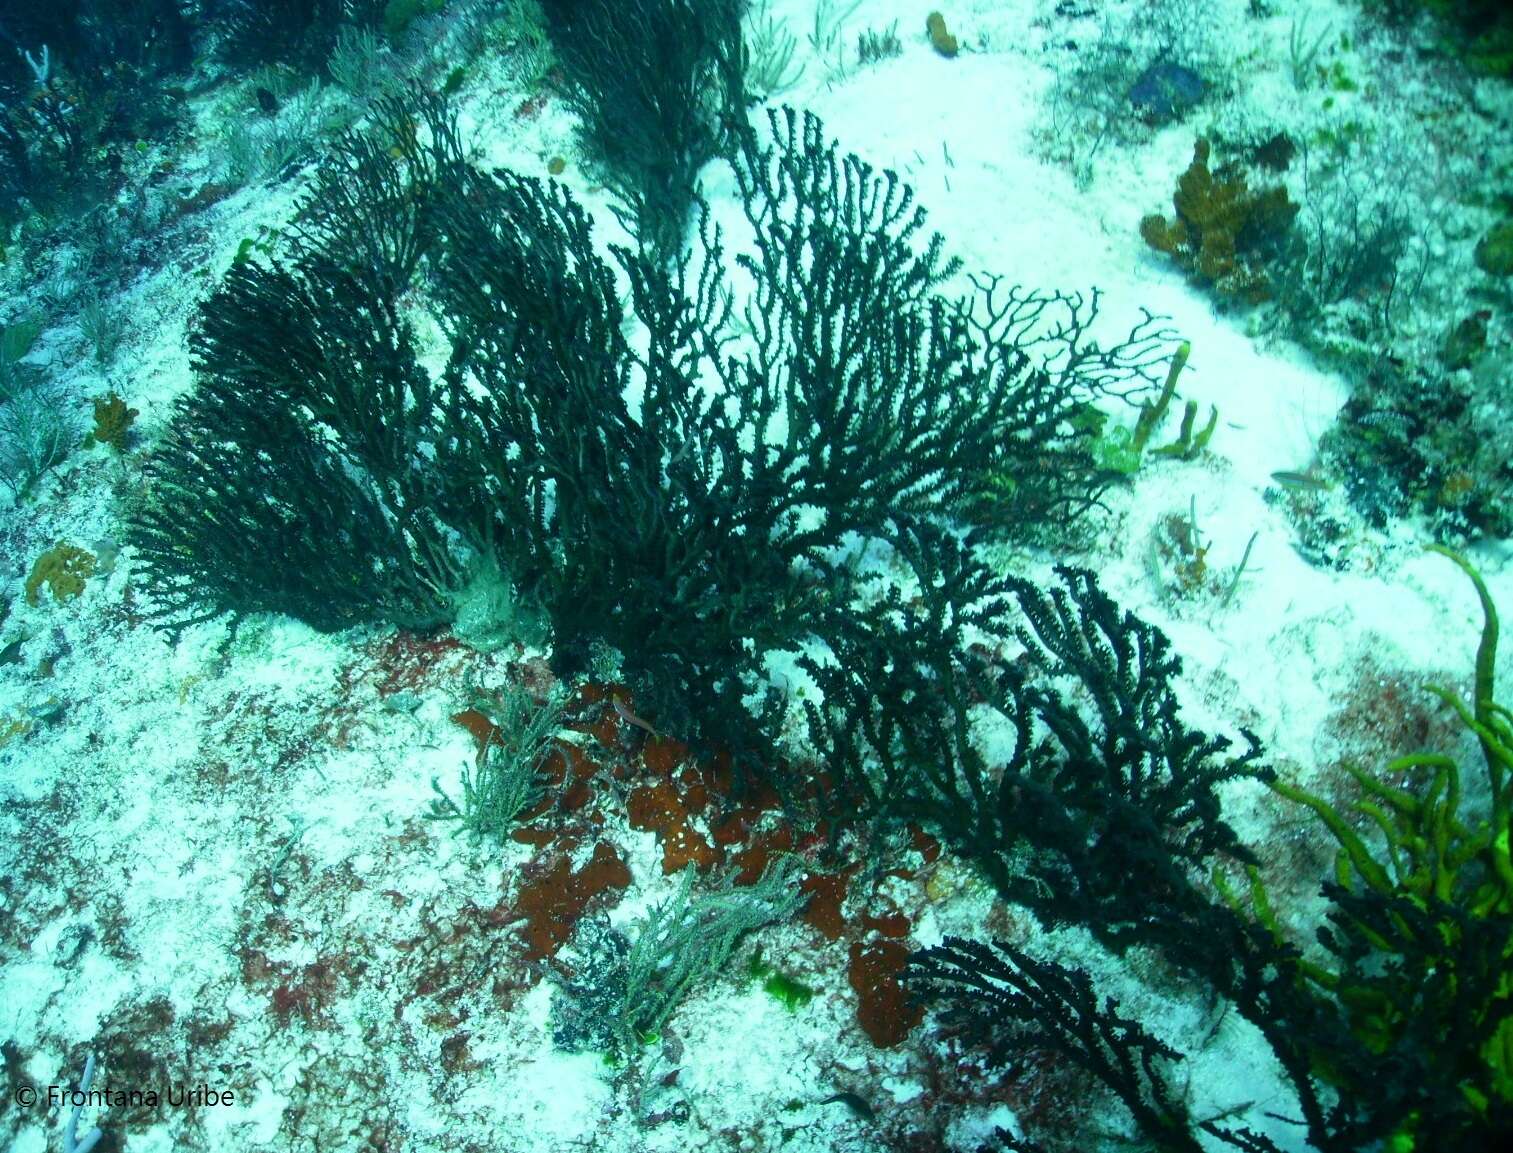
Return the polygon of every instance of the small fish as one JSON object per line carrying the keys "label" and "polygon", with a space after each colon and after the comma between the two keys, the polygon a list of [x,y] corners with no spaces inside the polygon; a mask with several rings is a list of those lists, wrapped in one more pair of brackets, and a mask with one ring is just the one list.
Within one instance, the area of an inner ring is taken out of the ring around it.
{"label": "small fish", "polygon": [[621,719],[655,737],[661,738],[662,734],[647,722],[632,712],[622,704],[618,698],[611,696],[611,702],[616,712]]}
{"label": "small fish", "polygon": [[66,706],[54,696],[41,704],[27,707],[25,711],[31,718],[47,724],[55,721],[63,716]]}
{"label": "small fish", "polygon": [[1323,491],[1332,487],[1329,481],[1315,473],[1290,470],[1281,470],[1270,473],[1271,478],[1284,488],[1303,491]]}
{"label": "small fish", "polygon": [[414,714],[422,703],[422,699],[418,694],[407,691],[397,691],[382,700],[383,707],[390,711],[406,714]]}
{"label": "small fish", "polygon": [[818,1104],[823,1105],[834,1103],[841,1103],[847,1106],[856,1116],[869,1121],[875,1119],[875,1112],[869,1104],[857,1094],[847,1091],[841,1091],[821,1100]]}
{"label": "small fish", "polygon": [[261,110],[268,115],[275,115],[279,110],[280,105],[278,99],[268,88],[260,86],[254,89],[254,95]]}

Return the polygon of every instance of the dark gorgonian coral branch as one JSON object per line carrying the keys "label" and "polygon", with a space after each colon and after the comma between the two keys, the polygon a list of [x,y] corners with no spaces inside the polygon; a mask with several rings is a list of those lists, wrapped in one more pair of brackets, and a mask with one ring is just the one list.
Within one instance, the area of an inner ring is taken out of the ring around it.
{"label": "dark gorgonian coral branch", "polygon": [[[764,722],[750,716],[769,654],[840,634],[860,585],[846,554],[860,542],[899,540],[905,524],[953,521],[1006,528],[1002,480],[1011,477],[1021,515],[1082,508],[1100,481],[1086,469],[1086,439],[1067,420],[1138,355],[1055,372],[1017,347],[1033,327],[1009,322],[990,289],[954,300],[940,290],[955,268],[899,178],[839,154],[814,119],[774,113],[767,137],[743,130],[734,166],[752,240],[738,258],[753,280],[749,302],[733,299],[723,239],[702,208],[695,244],[674,260],[644,244],[598,251],[587,215],[562,185],[466,166],[453,119],[434,98],[380,104],[377,128],[345,140],[302,207],[285,262],[238,264],[204,310],[193,341],[200,381],[149,468],[151,490],[132,531],[162,613],[179,624],[204,612],[286,610],[327,629],[370,621],[444,624],[484,573],[545,613],[559,671],[583,668],[596,644],[617,648],[640,707],[666,732],[713,735],[746,749],[762,747]],[[443,336],[423,365],[411,321],[422,311]]]}
{"label": "dark gorgonian coral branch", "polygon": [[[1174,691],[1180,665],[1162,632],[1117,608],[1087,571],[1058,568],[1061,586],[1044,592],[1023,579],[993,577],[947,534],[918,524],[894,536],[895,547],[914,575],[918,590],[911,601],[891,592],[828,639],[834,655],[804,661],[823,692],[824,706],[808,705],[811,739],[829,769],[886,813],[927,823],[980,866],[1005,898],[1027,905],[1049,924],[1080,924],[1117,949],[1179,936],[1208,903],[1194,882],[1217,856],[1252,860],[1220,813],[1218,786],[1228,779],[1269,776],[1248,733],[1246,750],[1232,755],[1229,740],[1190,729],[1180,718]],[[985,745],[983,727],[995,730]]]}
{"label": "dark gorgonian coral branch", "polygon": [[[350,135],[320,172],[297,220],[288,263],[235,263],[202,310],[190,344],[200,387],[177,403],[171,431],[146,464],[146,495],[133,515],[130,533],[157,604],[156,614],[174,628],[224,612],[286,611],[326,630],[385,619],[424,628],[447,620],[446,591],[458,581],[454,549],[440,515],[451,494],[445,424],[453,405],[417,360],[410,323],[399,315],[398,292],[409,282],[427,238],[429,205],[440,170],[461,164],[455,134],[433,101],[414,107],[391,100],[370,136]],[[428,122],[431,141],[423,150],[414,138],[413,116]]]}
{"label": "dark gorgonian coral branch", "polygon": [[[1062,572],[1067,588],[1041,593],[1011,580],[989,590],[957,577],[920,583],[956,589],[962,606],[1020,604],[1031,665],[1082,690],[1063,699],[1043,678],[1007,667],[972,680],[941,663],[942,645],[924,670],[853,662],[855,683],[878,677],[871,712],[841,693],[847,708],[865,710],[841,732],[866,738],[826,744],[847,771],[869,741],[884,741],[892,754],[873,754],[900,782],[929,782],[945,803],[916,810],[983,866],[1003,891],[1052,920],[1083,925],[1116,950],[1138,942],[1230,1004],[1264,1038],[1296,1096],[1293,1106],[1268,1112],[1299,1127],[1313,1149],[1341,1153],[1369,1147],[1479,1149],[1513,1125],[1513,1010],[1505,976],[1513,950],[1506,786],[1513,759],[1509,712],[1493,698],[1497,614],[1482,579],[1462,558],[1449,554],[1474,582],[1485,617],[1470,706],[1448,696],[1479,743],[1487,771],[1485,787],[1464,788],[1454,757],[1414,753],[1392,763],[1391,785],[1356,769],[1358,821],[1298,787],[1274,781],[1275,791],[1317,813],[1341,845],[1316,949],[1306,953],[1290,941],[1253,863],[1248,904],[1215,872],[1217,894],[1200,885],[1199,868],[1214,855],[1248,859],[1212,808],[1214,783],[1235,771],[1253,774],[1250,754],[1217,762],[1215,742],[1180,727],[1160,686],[1177,671],[1160,634],[1117,612],[1085,574]],[[1157,1066],[1144,1064],[1144,1051],[1097,1017],[1088,978],[1030,960],[1004,947],[952,941],[917,958],[911,982],[995,1056],[1041,1046],[1093,1072],[1128,1105],[1144,1135],[1164,1150],[1197,1149],[1185,1112],[1169,1109]],[[1016,751],[998,778],[1011,792],[977,788],[989,761],[968,738],[968,722],[997,712],[1012,720]],[[1250,1153],[1275,1153],[1271,1136],[1214,1120],[1196,1124],[1204,1133]],[[1012,871],[1001,865],[987,837],[1009,832],[1023,848]],[[935,765],[911,774],[902,763],[931,752],[910,729],[934,740]],[[923,618],[939,622],[952,598],[926,592]],[[976,683],[976,718],[961,715],[962,686]],[[1016,752],[1043,726],[1051,735],[1023,758]],[[982,797],[1002,804],[989,820]],[[840,673],[826,684],[844,691]]]}
{"label": "dark gorgonian coral branch", "polygon": [[580,131],[590,157],[599,163],[639,241],[661,260],[677,257],[693,209],[699,170],[721,151],[726,114],[739,114],[744,103],[741,25],[745,0],[541,0],[560,71],[560,87],[580,122]]}
{"label": "dark gorgonian coral branch", "polygon": [[[913,955],[907,975],[911,989],[928,1002],[943,1005],[945,1022],[959,1029],[965,1041],[986,1045],[990,1063],[996,1067],[1011,1066],[1021,1054],[1049,1050],[1085,1070],[1116,1094],[1135,1119],[1142,1134],[1164,1153],[1198,1153],[1204,1148],[1194,1134],[1185,1102],[1169,1083],[1166,1068],[1180,1060],[1182,1055],[1146,1030],[1137,1020],[1120,1014],[1118,1001],[1109,997],[1100,1005],[1087,971],[1035,959],[1004,941],[985,944],[948,936],[943,944]],[[1042,1148],[998,1131],[1004,1149],[1030,1151]]]}

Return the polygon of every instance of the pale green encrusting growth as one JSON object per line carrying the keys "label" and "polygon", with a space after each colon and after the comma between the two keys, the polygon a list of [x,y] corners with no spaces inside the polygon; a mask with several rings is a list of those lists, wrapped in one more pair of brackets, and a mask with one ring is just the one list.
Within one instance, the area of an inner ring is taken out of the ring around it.
{"label": "pale green encrusting growth", "polygon": [[491,726],[477,761],[476,774],[462,768],[462,803],[455,802],[433,777],[432,785],[437,795],[427,816],[439,820],[460,820],[469,833],[503,842],[516,818],[536,804],[543,795],[541,772],[562,722],[561,700],[554,698],[538,706],[523,689],[509,687],[494,695],[474,698],[472,707],[486,716]]}
{"label": "pale green encrusting growth", "polygon": [[799,857],[785,856],[773,860],[752,887],[734,888],[734,873],[725,877],[717,889],[695,896],[692,891],[695,868],[686,868],[673,895],[651,911],[637,933],[624,962],[623,981],[616,1029],[621,1050],[628,1053],[657,1034],[694,984],[723,966],[732,954],[739,938],[748,931],[790,917],[804,901],[794,882],[805,867]]}

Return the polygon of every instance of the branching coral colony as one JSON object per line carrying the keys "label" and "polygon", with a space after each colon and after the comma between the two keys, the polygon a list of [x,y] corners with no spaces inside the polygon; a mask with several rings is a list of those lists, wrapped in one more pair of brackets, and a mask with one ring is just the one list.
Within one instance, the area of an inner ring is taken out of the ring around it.
{"label": "branching coral colony", "polygon": [[[1228,1002],[1266,1038],[1294,1087],[1309,1141],[1330,1152],[1442,1133],[1455,1141],[1507,1123],[1507,710],[1491,702],[1492,606],[1468,720],[1488,756],[1494,819],[1486,826],[1458,817],[1459,777],[1441,758],[1415,758],[1425,791],[1373,790],[1372,819],[1392,847],[1385,865],[1312,797],[1277,787],[1322,814],[1345,847],[1324,963],[1284,939],[1250,854],[1221,816],[1218,788],[1231,778],[1271,778],[1251,737],[1242,750],[1182,723],[1172,688],[1181,668],[1161,632],[1118,610],[1089,573],[1064,568],[1050,591],[987,570],[971,541],[1087,510],[1121,473],[1099,463],[1088,405],[1103,396],[1135,396],[1160,378],[1173,343],[1149,316],[1109,352],[1090,346],[1084,302],[975,280],[972,294],[948,298],[941,287],[956,270],[898,177],[837,153],[813,118],[776,112],[764,133],[732,123],[733,167],[753,246],[736,257],[754,287],[739,306],[723,275],[724,245],[701,203],[692,247],[672,260],[657,242],[596,251],[586,214],[561,186],[468,166],[452,115],[438,97],[380,100],[371,132],[349,135],[317,176],[281,259],[237,263],[204,309],[192,343],[200,380],[146,469],[151,485],[130,530],[166,629],[225,613],[288,611],[325,630],[385,621],[426,628],[451,624],[465,605],[531,606],[547,624],[559,674],[574,675],[605,644],[620,651],[635,700],[657,729],[734,747],[741,769],[783,789],[776,721],[787,706],[764,676],[768,656],[798,649],[824,700],[806,703],[810,743],[829,769],[828,813],[923,822],[1047,924],[1081,925],[1117,954],[1139,945]],[[1191,1119],[1164,1077],[1175,1052],[1094,996],[1089,977],[998,947],[953,942],[918,959],[915,984],[926,997],[957,1001],[1005,1051],[1041,1044],[1103,1077],[1160,1149],[1197,1149]],[[448,344],[439,372],[421,365],[410,316],[429,309]],[[1275,1148],[1263,1132],[1210,1120],[1197,1128],[1251,1153]],[[909,586],[860,572],[859,549],[890,550]],[[1008,722],[1009,750],[991,758],[972,733],[988,715]],[[1230,865],[1251,869],[1250,903],[1203,876]],[[664,1018],[668,1002],[621,1018],[621,1045]],[[531,791],[527,774],[496,809],[506,822]],[[1430,1068],[1430,1054],[1451,1055],[1454,1075]]]}
{"label": "branching coral colony", "polygon": [[721,151],[726,111],[737,111],[745,101],[742,36],[743,0],[543,0],[541,6],[562,72],[561,89],[580,121],[582,137],[590,156],[603,165],[605,177],[643,245],[669,256],[677,255],[694,200],[698,171]]}
{"label": "branching coral colony", "polygon": [[[1015,796],[982,789],[981,758],[938,733],[939,745],[960,764],[952,778],[977,787],[956,792],[969,816],[941,826],[969,845],[1029,843],[1022,872],[989,871],[1001,889],[1047,918],[1084,924],[1116,951],[1140,941],[1223,997],[1265,1037],[1294,1089],[1311,1146],[1341,1153],[1379,1143],[1392,1150],[1485,1148],[1491,1134],[1513,1128],[1513,1004],[1507,981],[1513,946],[1513,869],[1509,865],[1509,771],[1513,766],[1513,715],[1492,696],[1498,617],[1483,582],[1465,560],[1446,552],[1472,578],[1485,616],[1470,707],[1441,690],[1479,742],[1486,769],[1485,790],[1464,787],[1456,760],[1442,754],[1414,753],[1387,766],[1399,787],[1352,769],[1367,799],[1356,806],[1381,847],[1322,799],[1277,780],[1272,788],[1317,813],[1341,846],[1319,950],[1304,952],[1286,939],[1257,867],[1251,863],[1248,903],[1215,870],[1212,896],[1189,869],[1216,852],[1243,860],[1199,776],[1173,770],[1169,780],[1189,782],[1177,793],[1159,787],[1165,772],[1144,778],[1157,786],[1122,814],[1134,828],[1100,826],[1106,796],[1119,806],[1132,796],[1128,770],[1093,791],[1076,787],[1087,767],[1116,764],[1117,733],[1169,734],[1155,747],[1187,751],[1190,767],[1211,756],[1211,743],[1166,723],[1127,728],[1106,704],[1177,671],[1162,662],[1164,639],[1127,618],[1118,628],[1084,583],[1071,600],[1059,592],[1030,609],[1032,653],[1042,645],[1095,689],[1102,734],[1068,713],[1045,720],[1062,752],[1044,763],[1050,787],[1037,798],[1018,767],[1045,754],[1016,755],[1001,779]],[[1100,1009],[1087,972],[1037,961],[1011,946],[952,939],[915,957],[911,984],[991,1047],[995,1061],[1031,1049],[1052,1050],[1100,1078],[1128,1108],[1144,1136],[1164,1151],[1198,1151],[1197,1130],[1250,1153],[1277,1150],[1271,1137],[1249,1128],[1194,1121],[1169,1084],[1169,1068],[1180,1056],[1106,1001]],[[1064,869],[1070,853],[1103,852],[1127,844],[1124,871],[1085,857]],[[1060,709],[1044,689],[1031,688],[1008,703]],[[888,734],[904,750],[924,751],[896,717]],[[1016,841],[1001,840],[1006,823],[1024,822]],[[941,665],[942,684],[960,683],[961,674]],[[1006,1149],[1039,1147],[1003,1134]],[[1179,813],[1193,832],[1173,838]],[[1158,798],[1186,795],[1175,809]],[[1019,719],[1020,742],[1033,731]]]}
{"label": "branching coral colony", "polygon": [[[837,634],[861,585],[846,542],[891,540],[915,522],[956,519],[999,533],[1086,510],[1118,476],[1093,459],[1091,430],[1074,418],[1100,396],[1134,394],[1162,370],[1168,337],[1149,317],[1109,350],[1092,348],[1082,300],[1006,290],[995,280],[958,299],[939,291],[955,268],[899,178],[838,154],[812,117],[773,113],[767,135],[743,128],[732,162],[755,247],[735,257],[754,282],[740,335],[719,236],[703,211],[693,250],[670,264],[645,247],[595,250],[587,216],[561,185],[467,166],[452,117],[438,97],[380,103],[374,132],[347,137],[306,198],[284,259],[237,264],[205,307],[192,341],[200,386],[179,404],[172,432],[146,468],[151,489],[131,528],[163,622],[174,629],[221,612],[285,611],[327,630],[376,621],[426,628],[450,622],[475,579],[507,580],[519,600],[542,606],[559,674],[578,672],[603,643],[619,651],[639,709],[662,731],[726,742],[751,765],[768,764],[779,699],[749,708],[771,653]],[[422,367],[400,297],[419,288],[449,341],[447,363],[434,377]],[[624,334],[632,316],[647,332],[634,346]]]}

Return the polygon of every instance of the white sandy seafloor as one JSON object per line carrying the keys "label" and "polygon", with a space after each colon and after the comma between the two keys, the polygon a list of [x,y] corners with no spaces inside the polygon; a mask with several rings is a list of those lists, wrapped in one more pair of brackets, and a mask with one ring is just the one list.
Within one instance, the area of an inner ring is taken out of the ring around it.
{"label": "white sandy seafloor", "polygon": [[[528,965],[510,928],[488,923],[533,849],[471,845],[456,829],[425,821],[433,777],[454,788],[472,739],[448,718],[463,701],[462,664],[485,673],[504,659],[461,657],[413,669],[413,712],[386,706],[378,693],[386,633],[321,635],[288,618],[192,628],[176,647],[136,620],[129,548],[75,600],[28,605],[20,589],[34,557],[60,539],[94,549],[119,535],[112,492],[131,488],[139,447],[122,460],[80,450],[21,508],[0,510],[4,595],[12,601],[0,644],[24,637],[22,663],[0,667],[0,724],[63,708],[0,747],[0,1037],[24,1064],[11,1074],[39,1086],[68,1084],[82,1073],[82,1054],[100,1052],[103,1085],[203,1085],[233,1092],[232,1105],[164,1109],[152,1117],[115,1109],[85,1113],[133,1153],[191,1147],[217,1150],[973,1150],[997,1126],[1018,1123],[990,1077],[958,1080],[928,1023],[900,1047],[877,1050],[858,1027],[844,949],[798,921],[764,930],[762,951],[819,990],[792,1013],[735,972],[698,988],[671,1021],[682,1056],[672,1085],[659,1084],[672,1066],[621,1069],[555,1049],[546,1020],[554,984]],[[1136,230],[1141,215],[1168,209],[1178,174],[1209,118],[1235,115],[1294,129],[1320,115],[1321,92],[1297,94],[1286,76],[1287,36],[1296,5],[1258,22],[1244,17],[1244,0],[1207,5],[1212,34],[1235,62],[1232,95],[1142,144],[1108,147],[1085,186],[1036,156],[1049,76],[1046,37],[1065,34],[1051,4],[1034,0],[941,5],[964,50],[955,60],[934,53],[922,31],[927,6],[879,0],[848,19],[847,44],[861,29],[897,23],[903,54],[831,76],[805,42],[813,6],[775,0],[770,12],[798,35],[805,77],[782,98],[822,116],[828,133],[876,167],[896,167],[966,267],[1038,288],[1101,291],[1110,337],[1151,309],[1193,345],[1182,394],[1218,406],[1219,430],[1202,458],[1192,463],[1149,459],[1082,552],[1062,559],[1027,550],[1002,559],[1046,578],[1053,558],[1095,569],[1102,587],[1170,635],[1185,664],[1184,715],[1195,728],[1256,731],[1284,777],[1316,785],[1345,756],[1380,765],[1407,731],[1462,749],[1458,730],[1420,687],[1432,679],[1464,691],[1481,622],[1469,582],[1444,559],[1424,552],[1423,526],[1355,529],[1342,571],[1310,567],[1294,548],[1296,534],[1265,493],[1274,470],[1303,470],[1346,393],[1300,351],[1247,335],[1243,316],[1221,315]],[[1249,1106],[1235,1117],[1301,1149],[1296,1128],[1269,1118],[1292,1107],[1254,1030],[1162,977],[1158,965],[1114,966],[1075,933],[1040,936],[1023,912],[994,910],[986,888],[947,858],[899,887],[899,904],[922,911],[909,942],[922,948],[947,935],[1012,935],[1033,953],[1087,964],[1125,1011],[1191,1057],[1179,1073],[1198,1119]],[[241,238],[286,220],[299,181],[244,189],[203,217],[211,229],[192,248],[164,253],[123,302],[131,318],[129,342],[107,378],[89,364],[77,329],[44,334],[39,353],[88,411],[87,399],[114,388],[138,409],[145,444],[163,435],[173,400],[191,386],[184,332],[197,302],[229,263]],[[518,122],[513,111],[527,95],[504,70],[473,69],[459,98],[467,130],[489,161],[544,175],[546,159],[569,159],[564,178],[613,238],[603,191],[591,186],[560,102]],[[1309,820],[1238,786],[1226,798],[1241,838],[1257,846],[1284,905],[1304,923],[1329,852]],[[1388,58],[1379,39],[1355,35],[1348,63],[1359,77],[1361,114],[1406,122],[1433,104],[1470,155],[1485,155],[1497,134]],[[1194,509],[1217,566],[1233,566],[1256,543],[1231,603],[1182,606],[1165,594],[1149,567],[1151,533],[1162,518]],[[609,916],[627,926],[672,888],[648,832],[603,831],[628,860],[634,883]],[[1069,1079],[1071,1097],[1042,1108],[1082,1133],[1087,1148],[1114,1147],[1125,1123],[1104,1097]],[[61,1147],[66,1110],[10,1111],[4,1130],[16,1153]],[[270,1009],[268,967],[312,982],[309,1009],[282,1020]],[[1507,545],[1470,550],[1500,605],[1513,607]],[[468,978],[424,995],[417,988],[428,956]],[[736,216],[729,175],[712,170],[705,180],[720,220]],[[1314,27],[1354,27],[1354,7],[1306,5]],[[1493,85],[1470,87],[1508,135],[1508,96]],[[1463,275],[1468,247],[1443,253],[1443,275]],[[1486,222],[1473,215],[1445,230],[1472,239]],[[865,1100],[873,1115],[824,1101],[840,1092]]]}

